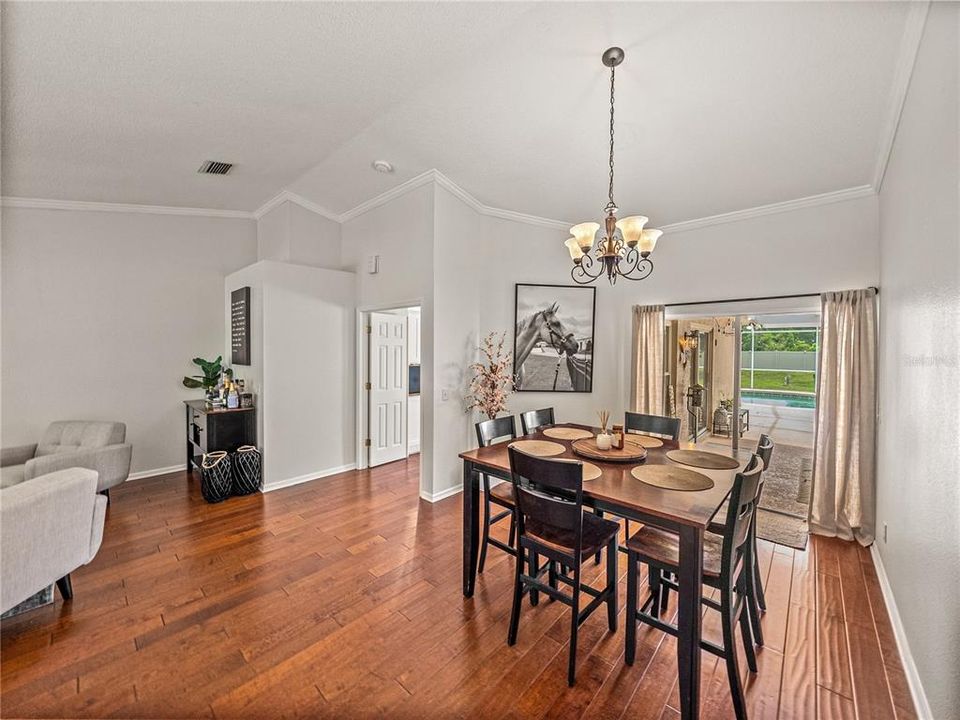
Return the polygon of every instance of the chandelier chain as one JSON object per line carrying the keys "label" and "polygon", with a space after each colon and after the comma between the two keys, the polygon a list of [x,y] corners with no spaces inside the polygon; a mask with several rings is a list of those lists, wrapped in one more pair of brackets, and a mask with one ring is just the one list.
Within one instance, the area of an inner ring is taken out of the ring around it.
{"label": "chandelier chain", "polygon": [[615,205],[613,197],[614,173],[614,120],[615,76],[615,67],[611,67],[610,90],[610,135],[609,158],[609,177],[608,196],[610,207]]}

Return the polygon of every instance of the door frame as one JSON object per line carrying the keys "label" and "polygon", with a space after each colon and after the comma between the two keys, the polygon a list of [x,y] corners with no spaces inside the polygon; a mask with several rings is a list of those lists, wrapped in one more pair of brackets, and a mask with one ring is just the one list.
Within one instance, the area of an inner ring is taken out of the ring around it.
{"label": "door frame", "polygon": [[[369,406],[365,385],[369,378],[369,348],[367,328],[370,323],[370,313],[394,310],[405,310],[415,307],[422,307],[423,300],[409,300],[405,301],[358,306],[356,313],[356,377],[355,381],[356,399],[356,421],[355,426],[356,466],[359,470],[369,468],[369,452],[364,443],[367,437],[369,418]],[[423,432],[423,411],[421,407],[420,435],[422,444]],[[422,486],[423,469],[421,466],[420,473]]]}

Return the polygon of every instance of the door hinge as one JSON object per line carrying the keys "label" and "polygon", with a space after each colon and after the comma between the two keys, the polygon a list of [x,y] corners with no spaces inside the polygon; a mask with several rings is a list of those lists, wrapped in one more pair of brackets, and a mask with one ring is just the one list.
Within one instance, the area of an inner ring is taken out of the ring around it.
{"label": "door hinge", "polygon": [[364,389],[368,391],[372,390],[372,386],[370,382],[366,382],[364,386]]}
{"label": "door hinge", "polygon": [[364,447],[371,447],[371,440],[370,438],[366,438],[364,442]]}
{"label": "door hinge", "polygon": [[368,334],[372,334],[372,327],[371,325],[367,325],[366,327],[365,325],[365,332]]}

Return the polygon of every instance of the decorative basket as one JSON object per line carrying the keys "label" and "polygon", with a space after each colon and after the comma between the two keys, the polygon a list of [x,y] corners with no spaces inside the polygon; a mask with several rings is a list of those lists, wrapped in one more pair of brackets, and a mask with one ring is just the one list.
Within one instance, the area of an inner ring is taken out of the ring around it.
{"label": "decorative basket", "polygon": [[229,455],[223,451],[214,451],[203,455],[201,466],[201,491],[205,500],[210,503],[218,503],[230,497],[232,481],[231,464]]}
{"label": "decorative basket", "polygon": [[234,495],[244,495],[256,492],[261,489],[261,472],[262,464],[261,453],[255,446],[245,445],[237,449],[232,458],[232,470],[233,474],[232,491]]}

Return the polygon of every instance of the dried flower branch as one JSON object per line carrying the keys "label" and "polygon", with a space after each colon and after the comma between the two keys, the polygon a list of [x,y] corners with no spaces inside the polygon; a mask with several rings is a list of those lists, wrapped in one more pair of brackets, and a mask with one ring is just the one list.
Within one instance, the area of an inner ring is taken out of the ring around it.
{"label": "dried flower branch", "polygon": [[506,411],[506,401],[514,386],[512,371],[512,353],[504,349],[506,332],[497,333],[491,332],[483,340],[479,349],[485,357],[485,361],[471,364],[470,369],[473,373],[467,397],[468,409],[477,408],[486,414],[488,418],[493,419],[501,412]]}

